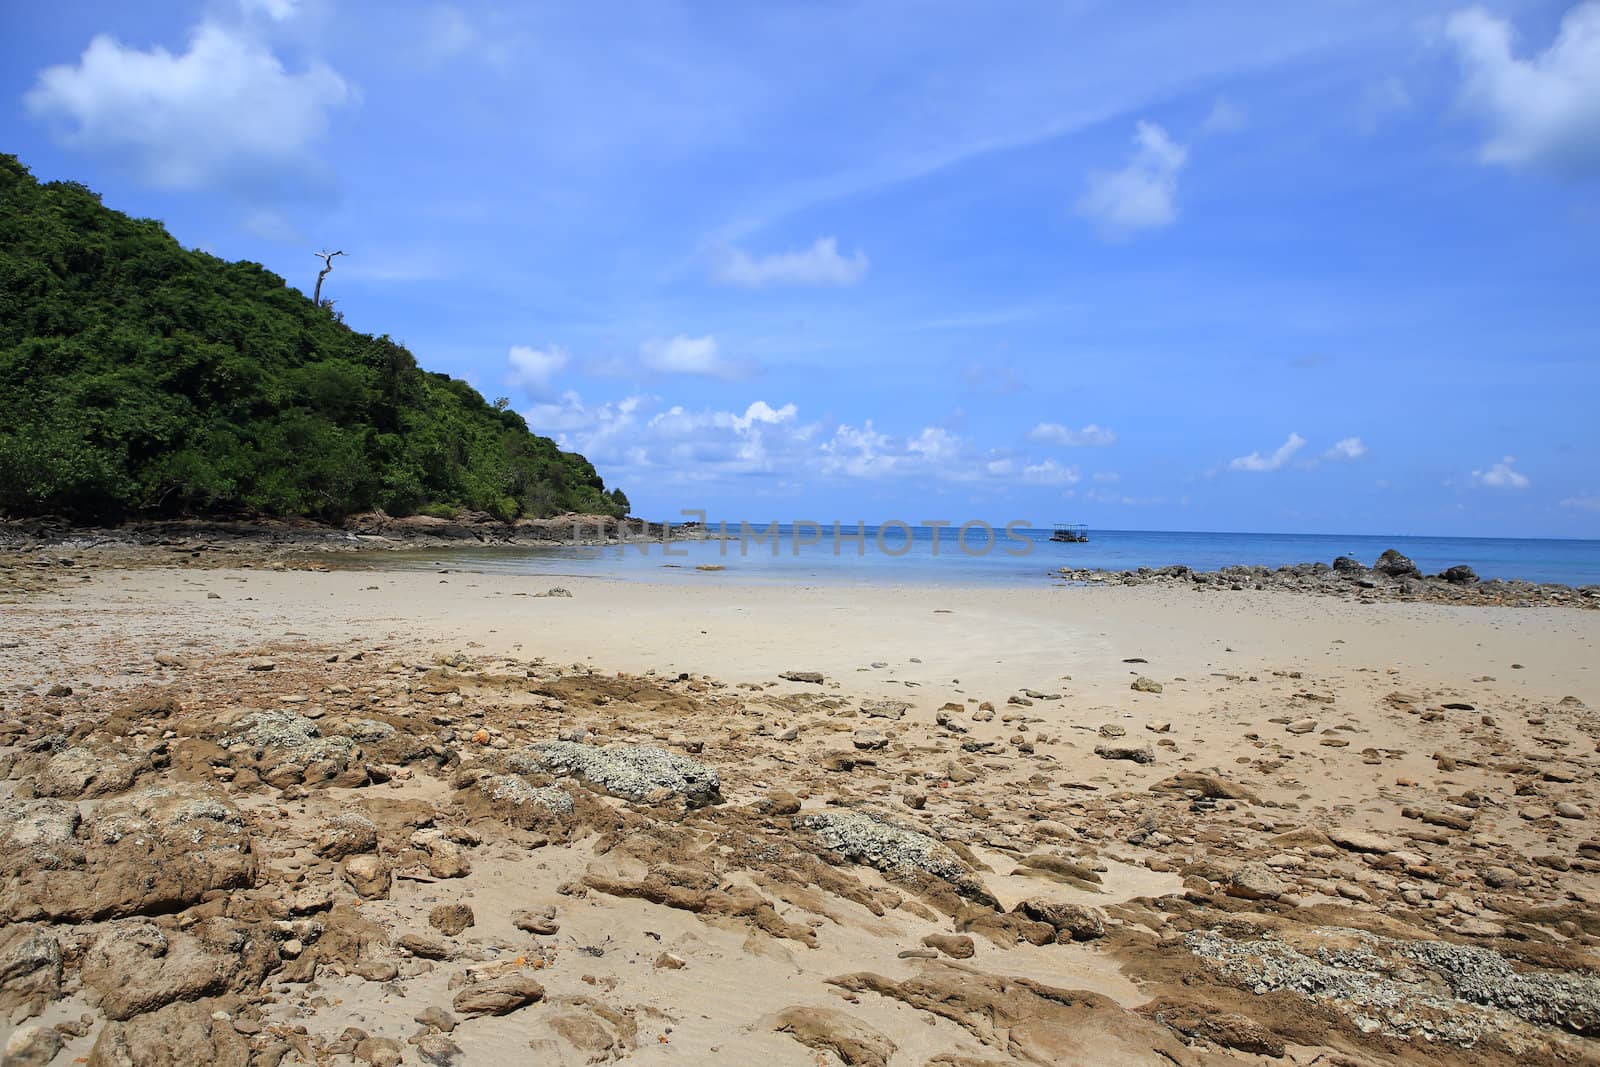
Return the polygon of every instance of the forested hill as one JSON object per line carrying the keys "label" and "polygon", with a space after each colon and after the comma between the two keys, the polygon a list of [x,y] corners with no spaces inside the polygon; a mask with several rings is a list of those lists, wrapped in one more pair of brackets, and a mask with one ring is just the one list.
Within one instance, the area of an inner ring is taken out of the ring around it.
{"label": "forested hill", "polygon": [[355,332],[262,266],[184,250],[157,221],[135,219],[104,207],[96,194],[76,183],[38,183],[15,156],[0,155],[0,513],[11,517],[53,514],[84,522],[160,516],[308,516],[329,519],[378,507],[394,515],[482,510],[506,519],[571,511],[621,515],[628,505],[620,490],[609,494],[589,461],[530,431],[521,415],[488,402],[466,383],[420,369],[410,352],[390,339]]}

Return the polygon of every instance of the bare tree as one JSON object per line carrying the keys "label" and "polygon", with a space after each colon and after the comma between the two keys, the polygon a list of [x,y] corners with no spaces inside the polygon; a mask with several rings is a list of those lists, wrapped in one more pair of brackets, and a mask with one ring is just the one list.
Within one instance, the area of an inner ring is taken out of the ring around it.
{"label": "bare tree", "polygon": [[324,279],[333,269],[332,258],[346,254],[343,250],[331,252],[324,250],[313,254],[324,261],[324,265],[318,275],[313,296],[314,304],[320,307],[322,303],[320,293]]}

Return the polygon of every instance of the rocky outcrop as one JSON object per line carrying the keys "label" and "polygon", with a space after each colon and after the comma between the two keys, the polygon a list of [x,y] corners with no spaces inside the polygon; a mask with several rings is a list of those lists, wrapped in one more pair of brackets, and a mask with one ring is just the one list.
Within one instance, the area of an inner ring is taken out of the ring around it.
{"label": "rocky outcrop", "polygon": [[152,788],[101,804],[85,817],[75,805],[52,799],[0,802],[0,916],[14,922],[39,917],[73,922],[162,912],[198,903],[208,891],[252,886],[256,873],[256,859],[239,811],[215,793],[187,787]]}
{"label": "rocky outcrop", "polygon": [[675,798],[691,809],[721,802],[720,777],[715,769],[685,756],[652,746],[613,745],[602,748],[574,742],[556,741],[534,745],[529,754],[549,773],[574,776],[593,788],[615,796],[641,803],[661,803]]}

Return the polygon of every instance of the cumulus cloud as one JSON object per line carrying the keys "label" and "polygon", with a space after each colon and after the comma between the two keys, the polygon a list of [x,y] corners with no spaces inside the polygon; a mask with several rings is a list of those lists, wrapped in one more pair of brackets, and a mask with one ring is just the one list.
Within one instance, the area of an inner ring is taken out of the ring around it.
{"label": "cumulus cloud", "polygon": [[[248,30],[205,21],[193,31],[187,51],[176,55],[159,46],[147,51],[129,47],[108,36],[95,36],[76,64],[54,66],[42,71],[23,101],[29,116],[48,125],[62,145],[85,153],[111,158],[149,186],[178,191],[221,188],[249,199],[269,198],[287,191],[322,188],[328,178],[312,151],[328,130],[331,113],[355,100],[355,91],[339,74],[320,62],[292,72]],[[292,5],[270,5],[292,12]]]}
{"label": "cumulus cloud", "polygon": [[775,285],[816,286],[850,286],[861,280],[870,265],[867,256],[859,249],[849,256],[840,255],[835,237],[820,238],[808,249],[755,257],[736,247],[723,248],[715,258],[712,276],[714,280],[724,284],[753,288]]}
{"label": "cumulus cloud", "polygon": [[1265,456],[1258,452],[1232,459],[1229,465],[1232,470],[1258,472],[1269,472],[1281,469],[1305,446],[1306,440],[1297,433],[1291,432],[1283,445],[1270,454]]}
{"label": "cumulus cloud", "polygon": [[1323,454],[1324,459],[1335,461],[1351,461],[1359,459],[1366,455],[1368,450],[1359,437],[1349,437],[1338,441]]}
{"label": "cumulus cloud", "polygon": [[1062,487],[1074,485],[1082,479],[1079,470],[1076,466],[1064,466],[1048,459],[1040,463],[1028,465],[1022,469],[1022,480],[1027,484],[1051,487]]}
{"label": "cumulus cloud", "polygon": [[1516,461],[1514,456],[1504,456],[1501,461],[1483,470],[1475,470],[1471,472],[1472,481],[1479,486],[1497,489],[1524,490],[1531,486],[1531,480],[1524,474],[1514,469]]}
{"label": "cumulus cloud", "polygon": [[1073,447],[1105,447],[1117,443],[1117,434],[1110,429],[1091,424],[1075,430],[1061,424],[1049,422],[1041,422],[1028,432],[1028,438],[1033,441]]}
{"label": "cumulus cloud", "polygon": [[1173,140],[1161,125],[1141,120],[1137,124],[1134,138],[1135,150],[1127,165],[1118,170],[1090,173],[1086,190],[1075,206],[1079,214],[1095,222],[1108,237],[1123,237],[1141,229],[1156,228],[1171,224],[1178,216],[1176,201],[1179,174],[1187,162],[1187,149]]}
{"label": "cumulus cloud", "polygon": [[1475,7],[1455,13],[1446,23],[1445,34],[1455,47],[1463,72],[1462,103],[1488,126],[1488,138],[1479,151],[1482,161],[1513,166],[1528,165],[1572,176],[1600,174],[1600,0],[1588,0],[1568,10],[1552,43],[1542,52],[1520,59],[1513,50],[1513,31],[1509,21]]}
{"label": "cumulus cloud", "polygon": [[640,350],[642,361],[647,368],[662,373],[731,379],[746,376],[747,366],[722,356],[717,339],[712,334],[696,338],[680,334],[669,338],[652,338],[642,344]]}
{"label": "cumulus cloud", "polygon": [[508,358],[510,369],[506,379],[510,385],[526,388],[531,392],[539,393],[547,389],[552,378],[567,367],[570,361],[569,354],[559,346],[552,346],[546,349],[536,349],[530,346],[517,345],[510,348]]}

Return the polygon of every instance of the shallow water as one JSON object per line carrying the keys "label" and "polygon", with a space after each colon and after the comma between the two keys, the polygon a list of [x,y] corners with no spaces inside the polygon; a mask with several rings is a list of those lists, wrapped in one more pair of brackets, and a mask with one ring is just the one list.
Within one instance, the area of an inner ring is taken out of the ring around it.
{"label": "shallow water", "polygon": [[[996,530],[992,547],[981,528],[974,528],[959,542],[955,529],[868,526],[858,542],[853,528],[843,528],[837,541],[831,528],[824,528],[811,544],[812,531],[784,525],[776,538],[740,540],[738,527],[730,527],[730,539],[583,547],[494,546],[430,551],[374,552],[362,560],[384,569],[450,569],[485,573],[589,576],[654,581],[731,581],[743,584],[874,584],[1033,585],[1045,583],[1060,567],[1126,569],[1183,564],[1203,571],[1241,564],[1273,567],[1350,555],[1369,565],[1391,546],[1413,559],[1426,574],[1467,563],[1481,576],[1583,585],[1600,583],[1600,541],[1572,540],[1093,530],[1088,543],[1052,543],[1049,530]],[[698,567],[725,568],[711,573]]]}

